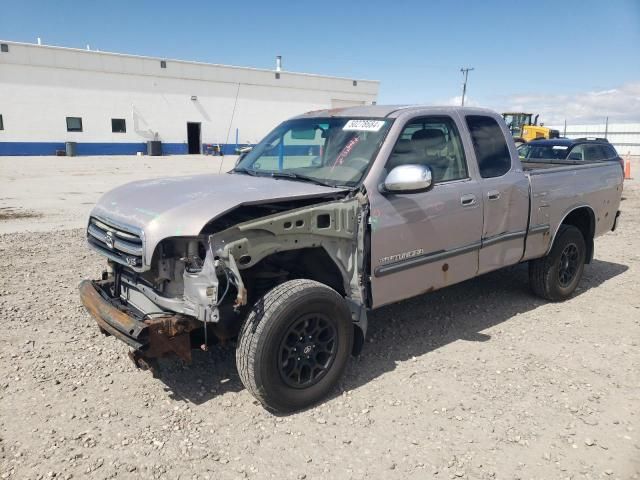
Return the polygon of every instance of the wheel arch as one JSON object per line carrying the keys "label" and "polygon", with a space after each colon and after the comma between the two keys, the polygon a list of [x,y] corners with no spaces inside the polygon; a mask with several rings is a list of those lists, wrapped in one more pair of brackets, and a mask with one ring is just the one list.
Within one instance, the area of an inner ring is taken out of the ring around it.
{"label": "wheel arch", "polygon": [[324,246],[316,246],[297,249],[283,250],[271,253],[263,258],[254,266],[246,270],[242,270],[242,273],[250,275],[276,268],[281,269],[293,278],[304,278],[321,283],[335,290],[342,296],[346,296],[344,276],[338,264]]}
{"label": "wheel arch", "polygon": [[[345,287],[345,277],[337,262],[323,246],[318,246],[302,249],[274,252],[262,259],[259,263],[247,270],[242,270],[243,277],[247,279],[258,276],[262,272],[280,269],[287,272],[287,278],[293,278],[313,280],[323,284],[339,293],[347,302],[352,312],[354,339],[352,354],[357,355],[361,352],[365,342],[367,324],[366,311],[362,305],[348,297]],[[271,289],[277,285],[270,285]],[[281,277],[283,281],[286,277]]]}
{"label": "wheel arch", "polygon": [[577,228],[582,233],[586,246],[586,264],[592,261],[594,253],[594,243],[596,220],[595,213],[590,205],[580,205],[572,208],[565,213],[562,219],[558,224],[552,237],[547,252],[547,255],[553,246],[559,230],[562,225],[571,225]]}

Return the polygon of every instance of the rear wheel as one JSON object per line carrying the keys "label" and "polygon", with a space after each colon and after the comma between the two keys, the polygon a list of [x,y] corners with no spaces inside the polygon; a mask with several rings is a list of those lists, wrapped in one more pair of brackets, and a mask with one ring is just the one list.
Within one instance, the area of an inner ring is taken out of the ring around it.
{"label": "rear wheel", "polygon": [[348,307],[345,301],[336,291],[321,283],[309,280],[292,280],[277,286],[262,297],[255,305],[246,320],[240,333],[236,359],[239,374],[245,387],[268,409],[283,412],[293,411],[312,405],[330,393],[342,375],[351,352],[353,341],[353,328]]}
{"label": "rear wheel", "polygon": [[583,274],[586,257],[586,247],[585,240],[580,230],[571,225],[561,225],[551,250],[547,256],[529,262],[529,277],[531,288],[536,295],[551,301],[561,301],[567,299],[573,294],[579,283]]}

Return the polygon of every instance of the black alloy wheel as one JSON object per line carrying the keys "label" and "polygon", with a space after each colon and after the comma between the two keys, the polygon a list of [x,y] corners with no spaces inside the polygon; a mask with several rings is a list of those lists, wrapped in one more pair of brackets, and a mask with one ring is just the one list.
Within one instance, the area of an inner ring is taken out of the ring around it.
{"label": "black alloy wheel", "polygon": [[338,344],[337,331],[334,322],[326,316],[319,314],[309,314],[293,322],[281,342],[279,361],[279,370],[283,380],[288,385],[295,388],[305,388],[315,384],[322,378],[331,367],[335,358]]}

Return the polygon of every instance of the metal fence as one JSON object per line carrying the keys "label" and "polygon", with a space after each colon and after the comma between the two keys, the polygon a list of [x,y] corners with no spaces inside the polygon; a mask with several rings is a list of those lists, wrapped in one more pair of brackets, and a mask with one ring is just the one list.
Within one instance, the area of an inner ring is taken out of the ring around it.
{"label": "metal fence", "polygon": [[562,136],[570,138],[592,137],[601,138],[606,138],[616,149],[621,156],[640,156],[640,123],[612,123],[606,122],[599,124],[571,124],[567,122],[562,125],[548,126],[559,131]]}

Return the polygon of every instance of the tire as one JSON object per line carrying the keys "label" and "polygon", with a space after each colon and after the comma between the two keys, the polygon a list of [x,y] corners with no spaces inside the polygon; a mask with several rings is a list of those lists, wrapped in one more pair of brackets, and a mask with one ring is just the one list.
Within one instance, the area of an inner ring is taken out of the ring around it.
{"label": "tire", "polygon": [[242,382],[249,392],[269,410],[280,412],[290,412],[313,405],[330,393],[342,376],[351,352],[353,343],[353,330],[350,311],[345,300],[334,290],[319,282],[303,279],[288,281],[275,287],[258,300],[242,326],[236,352],[236,364]]}
{"label": "tire", "polygon": [[552,248],[547,256],[533,260],[529,262],[529,279],[531,288],[535,294],[545,299],[555,302],[562,301],[568,298],[573,294],[579,283],[583,274],[586,257],[586,243],[581,231],[572,225],[561,225],[558,231]]}

